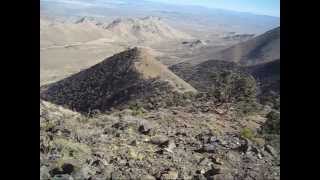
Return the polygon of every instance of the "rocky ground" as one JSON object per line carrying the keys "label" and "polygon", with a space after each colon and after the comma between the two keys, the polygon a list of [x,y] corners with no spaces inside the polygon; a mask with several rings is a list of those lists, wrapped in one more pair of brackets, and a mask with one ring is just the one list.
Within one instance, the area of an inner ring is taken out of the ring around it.
{"label": "rocky ground", "polygon": [[266,110],[240,118],[236,116],[232,109],[227,110],[224,105],[218,107],[210,104],[194,102],[186,103],[184,107],[179,106],[148,111],[139,107],[119,111],[117,110],[101,114],[97,113],[91,117],[85,116],[45,101],[40,100],[40,172],[40,179],[57,179],[61,180],[82,179],[100,180],[105,179],[186,179],[212,179],[216,180],[247,179],[279,179],[280,173],[279,150],[263,138],[259,132],[266,119],[269,110]]}

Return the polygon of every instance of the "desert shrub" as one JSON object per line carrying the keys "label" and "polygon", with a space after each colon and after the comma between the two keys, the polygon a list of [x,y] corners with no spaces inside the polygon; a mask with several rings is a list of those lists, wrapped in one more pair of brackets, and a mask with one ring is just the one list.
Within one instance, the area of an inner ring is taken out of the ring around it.
{"label": "desert shrub", "polygon": [[279,151],[280,149],[280,112],[275,110],[272,110],[271,112],[267,114],[266,118],[267,118],[266,122],[263,124],[260,130],[259,135],[263,137],[265,140],[267,144],[269,144]]}
{"label": "desert shrub", "polygon": [[225,102],[232,102],[246,100],[250,99],[255,99],[256,95],[256,83],[253,77],[241,73],[229,71],[224,71],[220,72],[214,72],[208,76],[212,79],[210,79],[213,83],[213,87],[209,92],[209,94],[215,96],[215,97],[218,101]]}
{"label": "desert shrub", "polygon": [[274,110],[269,113],[268,113],[266,117],[267,119],[264,125],[262,126],[261,131],[264,134],[274,134],[279,135],[280,133],[280,112]]}
{"label": "desert shrub", "polygon": [[65,162],[67,161],[74,160],[84,163],[86,159],[91,152],[91,149],[86,144],[74,142],[71,140],[60,138],[58,138],[53,140],[54,145],[60,150],[61,157],[58,161],[57,163],[61,165]]}
{"label": "desert shrub", "polygon": [[243,128],[240,133],[240,135],[244,138],[251,140],[253,140],[255,138],[255,134],[253,130],[248,128]]}
{"label": "desert shrub", "polygon": [[191,101],[195,99],[196,95],[195,93],[190,92],[187,92],[183,93],[169,93],[161,97],[153,98],[157,100],[152,102],[158,104],[162,104],[162,107],[179,106],[184,106],[191,102]]}
{"label": "desert shrub", "polygon": [[135,116],[143,116],[145,110],[141,104],[136,102],[137,103],[133,103],[129,105],[129,109],[132,110],[132,115]]}
{"label": "desert shrub", "polygon": [[253,101],[240,101],[235,103],[234,105],[237,117],[243,117],[254,114],[255,113],[260,111],[262,107],[261,105],[256,102],[257,101],[251,100]]}
{"label": "desert shrub", "polygon": [[247,127],[243,128],[240,132],[240,135],[241,137],[249,140],[253,143],[261,147],[265,145],[266,141],[268,141],[268,139],[255,131],[254,130]]}

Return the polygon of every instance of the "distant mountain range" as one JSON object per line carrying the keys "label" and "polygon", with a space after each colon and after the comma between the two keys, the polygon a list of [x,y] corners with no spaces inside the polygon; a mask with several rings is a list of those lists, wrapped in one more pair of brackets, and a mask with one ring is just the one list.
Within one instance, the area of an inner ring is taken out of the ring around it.
{"label": "distant mountain range", "polygon": [[172,27],[157,17],[148,16],[141,18],[119,18],[109,23],[102,22],[93,17],[82,17],[72,22],[69,21],[63,22],[49,20],[43,19],[45,18],[40,19],[40,44],[43,46],[62,45],[66,45],[74,43],[84,43],[90,41],[101,39],[105,39],[111,42],[115,41],[120,42],[156,42],[179,39],[191,39],[193,37]]}

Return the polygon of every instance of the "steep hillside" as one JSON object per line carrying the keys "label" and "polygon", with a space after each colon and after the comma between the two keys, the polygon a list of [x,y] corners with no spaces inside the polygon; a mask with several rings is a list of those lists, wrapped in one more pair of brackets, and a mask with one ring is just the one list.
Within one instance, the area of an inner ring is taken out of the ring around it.
{"label": "steep hillside", "polygon": [[259,81],[263,83],[265,82],[272,81],[280,80],[280,59],[279,59],[266,63],[248,67],[249,70],[252,75]]}
{"label": "steep hillside", "polygon": [[278,27],[252,39],[235,45],[222,51],[217,54],[217,58],[223,60],[238,62],[244,65],[253,65],[261,63],[273,61],[274,60],[280,58],[280,27]]}
{"label": "steep hillside", "polygon": [[274,108],[279,110],[280,108],[280,59],[277,59],[277,60],[266,63],[248,67],[248,71],[254,76],[259,84],[260,90],[259,94],[258,96],[262,103],[267,104],[271,104]]}
{"label": "steep hillside", "polygon": [[105,111],[109,109],[141,102],[147,108],[153,108],[170,103],[175,103],[174,98],[186,92],[197,92],[194,88],[172,73],[167,67],[163,65],[151,56],[147,49],[141,48],[134,48],[117,54],[90,68],[80,72],[56,83],[41,87],[40,91],[40,95],[42,99],[52,102],[56,104],[63,105],[80,112],[89,112],[93,110]]}

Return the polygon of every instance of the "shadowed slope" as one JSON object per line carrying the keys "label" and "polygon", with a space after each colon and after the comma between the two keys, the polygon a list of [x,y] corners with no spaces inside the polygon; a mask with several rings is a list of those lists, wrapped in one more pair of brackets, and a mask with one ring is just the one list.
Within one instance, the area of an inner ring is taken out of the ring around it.
{"label": "shadowed slope", "polygon": [[270,62],[253,66],[248,67],[248,71],[254,76],[259,84],[260,90],[259,97],[260,101],[264,104],[269,104],[271,103],[274,108],[279,109],[280,107],[280,59],[277,59],[277,60]]}

